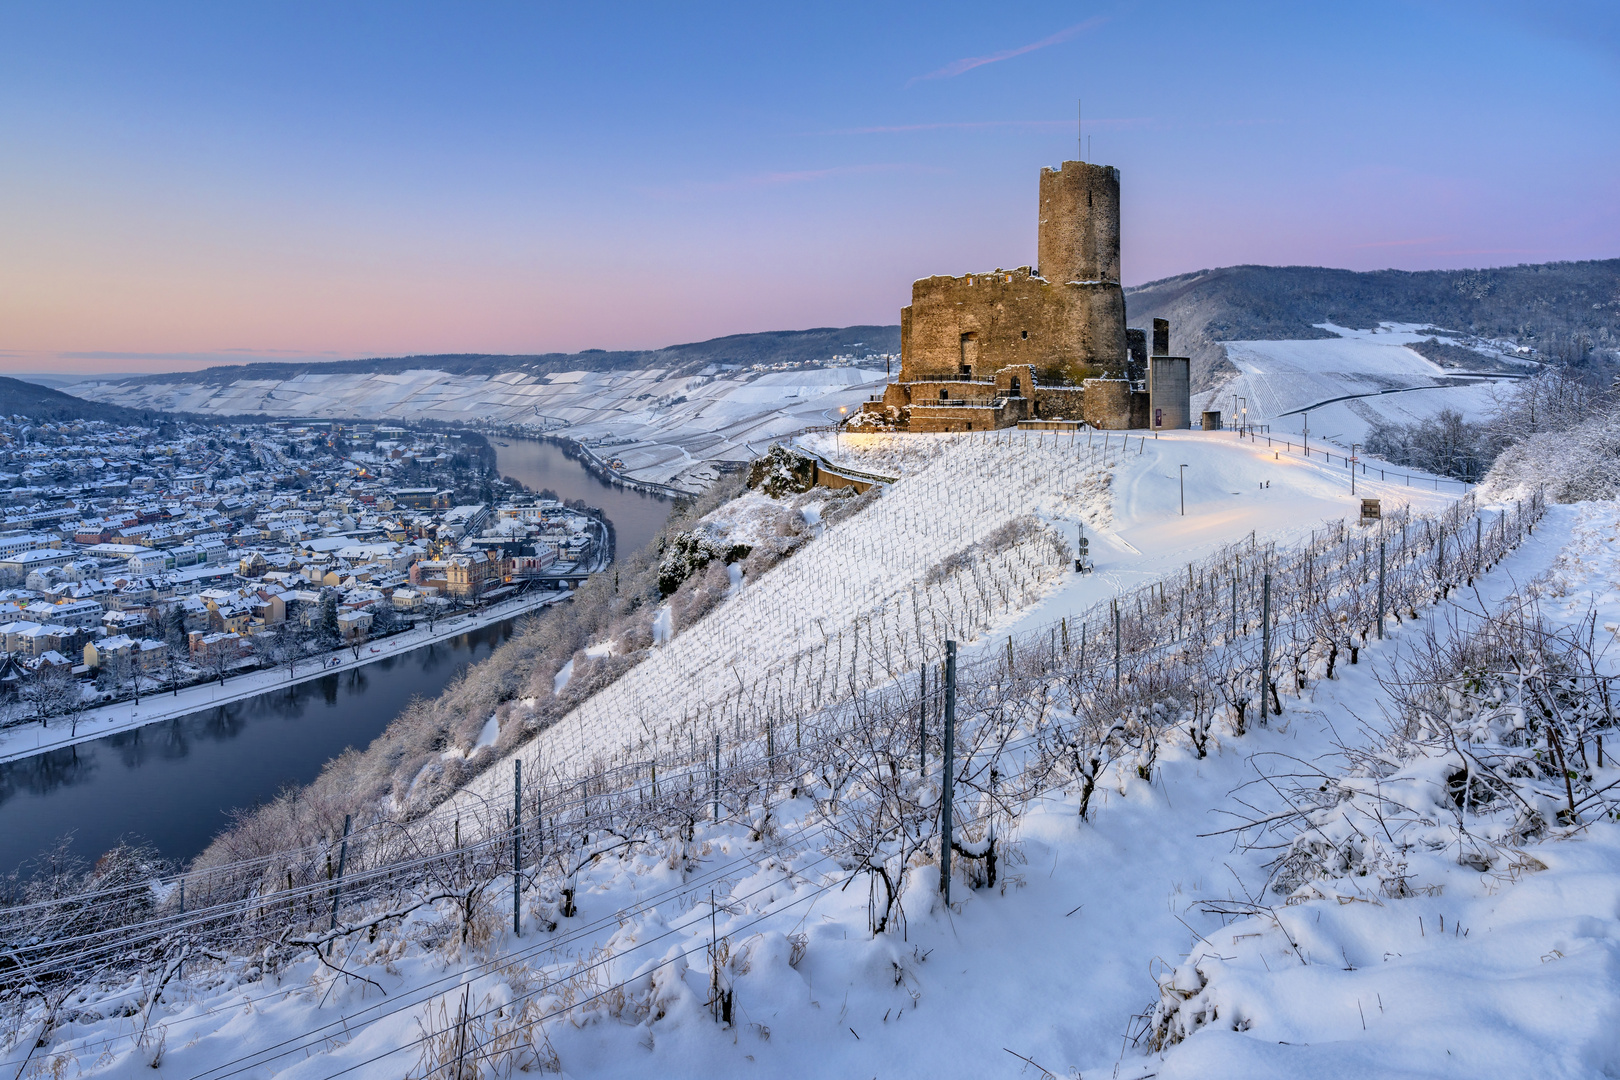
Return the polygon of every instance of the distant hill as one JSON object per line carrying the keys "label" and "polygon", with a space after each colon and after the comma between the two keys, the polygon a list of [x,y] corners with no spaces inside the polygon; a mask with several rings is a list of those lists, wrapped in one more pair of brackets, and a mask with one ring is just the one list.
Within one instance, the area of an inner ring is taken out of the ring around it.
{"label": "distant hill", "polygon": [[34,383],[0,375],[0,415],[23,415],[39,421],[97,420],[120,424],[146,424],[157,420],[172,419],[168,414],[151,410],[141,410],[94,402]]}
{"label": "distant hill", "polygon": [[1565,262],[1476,270],[1406,272],[1395,270],[1362,272],[1316,267],[1235,266],[1180,275],[1126,290],[1128,323],[1146,328],[1154,316],[1171,320],[1172,352],[1193,357],[1194,390],[1206,389],[1234,370],[1225,358],[1222,341],[1307,339],[1333,336],[1313,325],[1327,321],[1347,328],[1369,329],[1384,321],[1428,324],[1481,337],[1509,339],[1536,348],[1540,356],[1582,364],[1612,365],[1620,353],[1620,259],[1597,261]]}
{"label": "distant hill", "polygon": [[700,367],[710,364],[777,364],[822,361],[837,355],[899,352],[899,326],[887,326],[859,326],[740,334],[653,350],[617,351],[591,349],[580,352],[522,355],[500,354],[435,354],[320,362],[271,362],[217,366],[189,373],[120,377],[110,381],[122,383],[181,382],[204,385],[223,385],[239,380],[285,380],[301,374],[392,373],[416,369],[432,369],[456,375],[492,375],[516,371],[540,374],[565,371]]}
{"label": "distant hill", "polygon": [[[1538,356],[1589,366],[1600,375],[1620,362],[1620,259],[1450,271],[1354,271],[1317,267],[1235,266],[1180,275],[1125,290],[1129,325],[1147,328],[1155,316],[1171,320],[1173,353],[1192,356],[1194,390],[1208,389],[1232,371],[1222,341],[1308,339],[1332,336],[1314,325],[1325,322],[1365,330],[1385,321],[1425,324],[1478,337],[1509,340],[1536,348]],[[653,350],[532,354],[441,354],[340,361],[227,365],[190,373],[115,377],[105,380],[124,385],[150,383],[222,386],[240,380],[280,381],[305,373],[390,373],[427,368],[458,375],[494,375],[515,370],[539,375],[562,371],[664,368],[692,370],[710,364],[776,364],[824,361],[835,355],[899,352],[899,326],[866,325],[733,335]],[[1468,358],[1458,346],[1437,341],[1424,355]]]}

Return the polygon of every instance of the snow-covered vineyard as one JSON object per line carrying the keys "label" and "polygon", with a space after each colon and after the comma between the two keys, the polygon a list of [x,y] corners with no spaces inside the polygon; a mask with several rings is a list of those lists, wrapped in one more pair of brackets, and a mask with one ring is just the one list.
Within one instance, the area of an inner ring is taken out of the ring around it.
{"label": "snow-covered vineyard", "polygon": [[[1620,939],[1620,767],[1615,767],[1612,638],[1620,613],[1614,503],[1545,507],[1534,494],[1489,506],[1373,486],[1385,513],[1372,527],[1346,521],[1347,477],[1236,441],[1115,441],[1035,433],[817,447],[903,479],[656,648],[617,682],[516,754],[435,813],[414,823],[332,824],[331,843],[150,886],[135,869],[94,896],[51,897],[6,913],[7,965],[0,971],[11,1039],[3,1060],[25,1075],[312,1076],[710,1076],[727,1073],[936,1076],[1597,1075],[1620,1070],[1614,942]],[[952,731],[949,902],[941,894],[946,696],[939,664],[946,639],[961,641]],[[1182,518],[1168,473],[1192,451],[1203,468]],[[1074,576],[1069,539],[1085,522],[1098,572]],[[1134,530],[1153,526],[1171,538],[1155,551]]]}

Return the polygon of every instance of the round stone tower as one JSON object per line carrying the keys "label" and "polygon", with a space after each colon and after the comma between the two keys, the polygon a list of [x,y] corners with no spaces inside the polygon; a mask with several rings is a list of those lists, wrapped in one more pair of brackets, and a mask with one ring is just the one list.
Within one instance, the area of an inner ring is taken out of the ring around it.
{"label": "round stone tower", "polygon": [[1038,275],[1052,286],[1069,294],[1071,332],[1078,349],[1071,361],[1077,375],[1082,364],[1103,368],[1111,374],[1124,374],[1127,356],[1124,297],[1120,281],[1120,173],[1115,167],[1067,160],[1056,169],[1042,168],[1039,181]]}

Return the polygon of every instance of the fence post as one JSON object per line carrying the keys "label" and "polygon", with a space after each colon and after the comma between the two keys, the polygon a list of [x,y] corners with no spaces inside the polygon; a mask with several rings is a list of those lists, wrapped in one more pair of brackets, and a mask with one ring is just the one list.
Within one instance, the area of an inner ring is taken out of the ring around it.
{"label": "fence post", "polygon": [[1114,691],[1118,692],[1121,679],[1121,629],[1119,605],[1117,599],[1113,603],[1114,627]]}
{"label": "fence post", "polygon": [[521,759],[514,759],[514,828],[512,850],[512,870],[513,876],[512,897],[513,930],[514,936],[521,936],[520,904],[521,890],[521,853],[523,833],[521,823]]}
{"label": "fence post", "polygon": [[[335,930],[342,884],[346,861],[347,842],[350,832],[352,817],[346,813],[338,869],[334,887],[329,927],[329,931]],[[334,939],[328,941],[326,952],[329,957],[332,952]]]}
{"label": "fence post", "polygon": [[952,802],[954,763],[954,746],[956,647],[956,641],[946,641],[944,703],[942,792],[941,815],[941,872],[940,887],[946,903],[950,904],[950,866],[952,839]]}
{"label": "fence post", "polygon": [[720,819],[720,737],[717,730],[714,733],[713,798],[713,819],[717,824]]}
{"label": "fence post", "polygon": [[1385,600],[1385,541],[1380,538],[1377,616],[1377,636],[1381,641],[1384,636]]}
{"label": "fence post", "polygon": [[1265,717],[1270,709],[1268,694],[1269,686],[1270,607],[1271,577],[1269,572],[1264,575],[1263,582],[1261,679],[1261,718]]}

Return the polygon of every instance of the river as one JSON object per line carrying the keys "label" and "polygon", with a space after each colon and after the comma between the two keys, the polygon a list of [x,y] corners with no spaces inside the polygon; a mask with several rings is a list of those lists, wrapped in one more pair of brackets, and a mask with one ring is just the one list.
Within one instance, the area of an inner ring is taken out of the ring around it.
{"label": "river", "polygon": [[581,500],[602,510],[614,526],[617,551],[623,555],[638,550],[652,540],[667,521],[672,505],[669,500],[605,483],[551,443],[501,435],[489,437],[497,456],[497,466],[501,474],[524,483],[536,492],[547,488],[565,500]]}
{"label": "river", "polygon": [[[148,843],[169,859],[184,860],[199,854],[238,809],[252,808],[288,786],[310,783],[328,760],[350,747],[365,748],[415,695],[434,697],[467,665],[484,658],[512,635],[517,619],[505,621],[375,663],[252,698],[0,766],[0,875],[30,862],[70,834],[72,855],[89,862],[124,837]],[[499,470],[538,491],[545,488],[600,508],[614,525],[618,550],[626,554],[652,540],[669,515],[669,501],[606,484],[549,443],[501,436],[493,440]]]}

